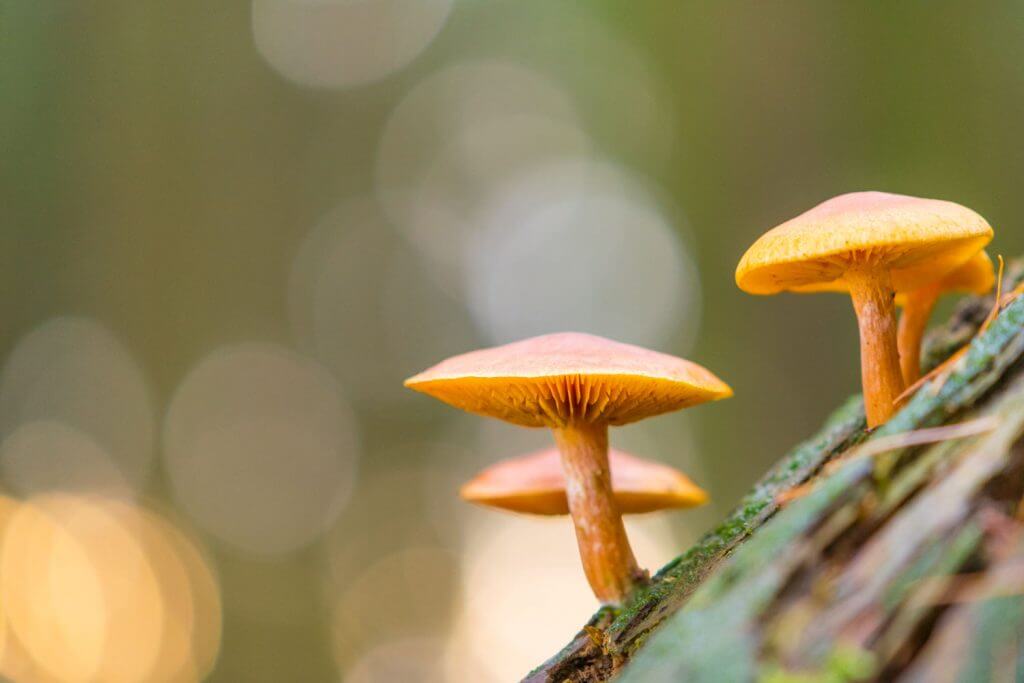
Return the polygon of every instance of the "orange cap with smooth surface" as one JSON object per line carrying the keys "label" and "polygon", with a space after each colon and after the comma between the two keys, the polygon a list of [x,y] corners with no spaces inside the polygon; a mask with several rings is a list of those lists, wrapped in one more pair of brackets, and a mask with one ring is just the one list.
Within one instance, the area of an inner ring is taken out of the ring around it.
{"label": "orange cap with smooth surface", "polygon": [[[938,293],[955,292],[959,291],[980,295],[988,293],[994,287],[996,278],[993,262],[985,250],[981,250],[965,263],[936,281],[921,286],[925,288],[937,283]],[[842,279],[830,282],[796,288],[792,291],[804,293],[828,292],[847,293],[848,289]],[[908,293],[900,291],[896,293],[895,303],[901,307],[905,305]]]}
{"label": "orange cap with smooth surface", "polygon": [[407,387],[425,393],[466,411],[497,418],[522,426],[558,428],[573,424],[597,424],[622,425],[652,416],[731,396],[732,389],[704,367],[680,358],[582,333],[557,333],[455,356],[405,381]]}
{"label": "orange cap with smooth surface", "polygon": [[889,271],[895,291],[910,291],[936,279],[958,267],[983,248],[992,238],[993,230],[980,214],[953,202],[877,192],[856,192],[835,197],[767,232],[753,244],[740,261],[736,271],[736,284],[745,291],[754,294],[772,294],[787,290],[811,291],[815,285],[840,281],[851,268],[877,268]]}
{"label": "orange cap with smooth surface", "polygon": [[[569,509],[560,452],[557,448],[551,448],[503,461],[484,469],[460,489],[461,497],[470,502],[522,513],[545,515],[568,515]],[[707,502],[708,495],[684,474],[672,467],[643,459],[615,449],[609,449],[609,462],[614,496],[620,513],[632,514],[699,506]]]}

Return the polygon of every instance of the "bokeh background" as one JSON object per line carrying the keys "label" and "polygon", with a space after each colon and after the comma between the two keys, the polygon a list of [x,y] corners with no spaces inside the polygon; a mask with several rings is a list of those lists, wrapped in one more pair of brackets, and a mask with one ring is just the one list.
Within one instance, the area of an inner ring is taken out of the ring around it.
{"label": "bokeh background", "polygon": [[494,0],[293,0],[171,1],[0,0],[0,473],[4,530],[0,556],[0,671],[17,681],[510,681],[557,650],[593,610],[568,521],[519,517],[461,505],[456,487],[482,466],[548,443],[549,435],[474,418],[403,389],[401,379],[455,353],[550,331],[582,330],[692,358],[733,384],[735,399],[612,431],[613,445],[681,467],[713,494],[713,504],[701,510],[635,519],[628,524],[641,563],[655,568],[675,555],[725,512],[768,465],[811,430],[857,385],[856,329],[848,301],[835,296],[752,298],[735,289],[732,273],[743,250],[764,230],[836,193],[869,188],[951,199],[985,214],[997,231],[993,252],[1024,251],[1024,6],[1017,2],[872,3],[650,2]]}

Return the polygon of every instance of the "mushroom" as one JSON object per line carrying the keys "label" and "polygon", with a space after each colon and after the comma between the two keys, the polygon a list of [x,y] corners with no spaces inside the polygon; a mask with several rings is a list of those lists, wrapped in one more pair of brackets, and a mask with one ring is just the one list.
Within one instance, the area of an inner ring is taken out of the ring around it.
{"label": "mushroom", "polygon": [[861,369],[866,415],[870,428],[887,421],[904,386],[898,351],[894,292],[913,290],[959,267],[991,241],[993,230],[978,213],[952,202],[876,192],[860,192],[840,195],[819,205],[762,235],[741,259],[736,271],[736,283],[745,292],[764,295],[787,291],[812,291],[830,283],[850,293],[860,329]]}
{"label": "mushroom", "polygon": [[981,295],[989,292],[995,284],[996,277],[991,259],[985,251],[980,251],[962,266],[943,277],[909,292],[897,293],[896,303],[903,308],[898,327],[898,346],[903,378],[906,386],[912,386],[921,376],[921,343],[930,316],[937,300],[942,294],[960,291]]}
{"label": "mushroom", "polygon": [[633,556],[613,493],[609,469],[607,429],[652,416],[731,396],[732,390],[705,368],[680,358],[586,334],[561,332],[453,357],[405,381],[405,385],[467,411],[496,418],[527,427],[547,427],[553,431],[565,475],[568,506],[573,519],[585,574],[597,598],[605,604],[619,604],[628,598],[635,586],[646,579]]}
{"label": "mushroom", "polygon": [[[558,448],[549,448],[499,462],[483,470],[460,488],[460,496],[469,502],[521,513],[556,516],[569,514],[565,477]],[[610,449],[608,454],[613,495],[619,512],[623,514],[636,514],[663,510],[695,507],[706,503],[709,495],[683,473],[669,466],[643,459],[616,449]]]}

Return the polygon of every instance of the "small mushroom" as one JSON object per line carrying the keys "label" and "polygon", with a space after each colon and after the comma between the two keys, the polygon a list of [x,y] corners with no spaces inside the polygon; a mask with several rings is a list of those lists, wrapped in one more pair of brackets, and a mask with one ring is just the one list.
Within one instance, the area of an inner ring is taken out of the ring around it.
{"label": "small mushroom", "polygon": [[585,574],[597,598],[606,604],[621,604],[647,575],[638,567],[629,544],[612,488],[608,456],[608,425],[624,425],[644,418],[731,396],[732,390],[705,368],[679,358],[585,334],[561,332],[453,357],[405,381],[405,385],[467,411],[504,420],[521,426],[551,428],[560,451],[569,509],[573,519]]}
{"label": "small mushroom", "polygon": [[[481,471],[460,489],[460,496],[469,502],[521,513],[556,516],[569,514],[565,475],[562,469],[560,453],[557,448],[550,448],[499,462]],[[705,504],[708,499],[707,493],[677,469],[611,448],[608,453],[614,499],[621,514],[637,514],[669,509],[691,508]]]}
{"label": "small mushroom", "polygon": [[967,292],[980,295],[988,293],[994,286],[996,278],[992,261],[987,252],[981,251],[959,268],[932,282],[909,292],[897,293],[896,303],[903,308],[898,327],[898,346],[903,377],[906,386],[912,386],[921,376],[921,348],[923,335],[936,302],[941,295],[952,292]]}
{"label": "small mushroom", "polygon": [[829,282],[850,292],[860,331],[862,385],[869,428],[887,422],[904,387],[898,352],[894,292],[913,290],[962,265],[990,241],[994,231],[980,215],[956,203],[877,192],[857,192],[834,197],[761,236],[740,260],[735,276],[739,287],[750,294],[773,294],[783,291],[808,291]]}

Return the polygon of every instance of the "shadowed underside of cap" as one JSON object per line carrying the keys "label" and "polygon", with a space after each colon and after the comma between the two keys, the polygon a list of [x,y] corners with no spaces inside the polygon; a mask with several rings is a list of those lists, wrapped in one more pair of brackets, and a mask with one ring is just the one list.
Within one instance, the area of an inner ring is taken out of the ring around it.
{"label": "shadowed underside of cap", "polygon": [[651,416],[731,396],[731,389],[708,370],[694,363],[672,356],[586,334],[561,332],[453,357],[407,380],[406,386],[433,396],[463,410],[530,427],[561,427],[572,424],[590,423],[625,424]]}
{"label": "shadowed underside of cap", "polygon": [[[567,515],[569,511],[560,453],[555,447],[497,463],[484,470],[462,487],[460,494],[465,500],[479,504],[524,513],[546,515]],[[707,494],[680,471],[665,465],[649,461],[613,449],[608,452],[614,496],[620,513],[632,514],[699,506],[707,502]]]}
{"label": "shadowed underside of cap", "polygon": [[[939,292],[967,292],[979,295],[985,294],[992,290],[995,284],[996,277],[992,260],[983,249],[964,264],[934,282],[926,283],[925,288],[937,283]],[[848,293],[848,288],[842,280],[831,281],[802,287],[796,287],[792,290],[803,293],[829,292],[842,293]],[[896,295],[896,305],[901,306],[905,305],[907,292],[898,291]]]}
{"label": "shadowed underside of cap", "polygon": [[875,192],[857,192],[830,199],[763,235],[745,254],[736,271],[736,282],[742,290],[755,294],[771,294],[786,290],[810,291],[814,285],[839,281],[850,268],[884,268],[890,270],[895,289],[903,291],[914,289],[954,269],[980,250],[991,240],[992,230],[985,219],[970,209],[951,202]]}
{"label": "shadowed underside of cap", "polygon": [[[960,267],[952,271],[936,282],[926,285],[933,293],[936,298],[944,293],[957,292],[966,292],[982,296],[992,290],[995,285],[996,277],[992,261],[985,251],[981,251]],[[901,307],[906,305],[909,293],[897,292],[896,299],[896,304]]]}

